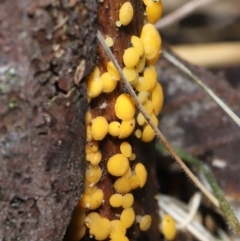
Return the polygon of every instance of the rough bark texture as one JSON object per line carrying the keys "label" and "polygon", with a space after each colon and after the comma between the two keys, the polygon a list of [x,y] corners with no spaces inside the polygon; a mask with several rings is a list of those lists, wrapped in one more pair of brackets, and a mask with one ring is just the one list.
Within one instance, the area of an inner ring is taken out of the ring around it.
{"label": "rough bark texture", "polygon": [[[73,209],[80,197],[83,186],[82,180],[85,169],[85,114],[87,106],[85,84],[81,79],[91,71],[96,59],[96,12],[97,4],[95,0],[85,1],[49,1],[13,0],[9,1],[1,1],[0,8],[0,131],[0,240],[62,240]],[[79,83],[78,88],[73,88],[74,82]]]}

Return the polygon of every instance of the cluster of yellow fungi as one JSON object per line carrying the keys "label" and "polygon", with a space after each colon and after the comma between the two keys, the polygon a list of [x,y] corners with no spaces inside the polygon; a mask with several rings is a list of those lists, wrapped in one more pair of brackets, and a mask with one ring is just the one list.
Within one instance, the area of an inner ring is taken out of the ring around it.
{"label": "cluster of yellow fungi", "polygon": [[[131,191],[137,188],[141,188],[145,185],[147,178],[147,172],[145,166],[141,163],[136,161],[136,154],[133,152],[131,144],[125,139],[133,135],[145,142],[149,142],[153,140],[155,135],[153,130],[144,117],[136,108],[135,104],[131,97],[125,93],[120,94],[115,101],[114,108],[116,120],[109,123],[106,117],[100,115],[92,119],[91,108],[91,100],[98,97],[103,93],[109,94],[114,91],[121,79],[120,75],[112,62],[108,61],[106,68],[106,72],[101,73],[97,65],[87,80],[87,95],[90,109],[86,114],[87,135],[86,144],[86,150],[87,170],[85,176],[85,187],[84,192],[78,205],[79,212],[82,220],[80,229],[76,240],[80,240],[85,234],[88,228],[88,234],[96,240],[127,241],[126,232],[134,223],[138,223],[141,231],[149,230],[152,220],[150,215],[135,215],[133,206],[134,202],[134,197]],[[140,102],[146,110],[156,125],[158,125],[158,121],[157,117],[163,105],[163,93],[162,88],[157,79],[157,73],[154,65],[159,58],[161,47],[161,39],[159,34],[154,25],[161,16],[162,12],[162,5],[161,1],[148,0],[143,0],[146,12],[146,24],[143,26],[140,37],[136,36],[131,37],[131,46],[124,51],[123,58],[123,74],[132,86],[136,93]],[[114,153],[107,161],[107,170],[114,180],[113,186],[115,193],[110,197],[109,202],[112,208],[117,208],[122,211],[113,221],[99,215],[98,209],[105,201],[104,192],[97,186],[102,177],[102,171],[99,165],[102,159],[102,155],[99,149],[99,143],[108,135],[122,140],[119,153]],[[124,28],[131,22],[134,15],[134,10],[131,3],[127,1],[123,3],[119,11],[119,15],[116,23],[116,27]],[[112,38],[106,35],[106,42],[109,47],[114,46]]]}

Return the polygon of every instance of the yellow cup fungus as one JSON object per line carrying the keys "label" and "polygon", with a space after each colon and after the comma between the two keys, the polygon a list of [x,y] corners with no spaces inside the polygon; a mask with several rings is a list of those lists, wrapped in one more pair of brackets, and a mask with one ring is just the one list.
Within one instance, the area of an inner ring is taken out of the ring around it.
{"label": "yellow cup fungus", "polygon": [[86,155],[86,160],[88,161],[93,165],[98,165],[102,158],[102,155],[100,151],[96,151],[98,152],[94,152]]}
{"label": "yellow cup fungus", "polygon": [[136,159],[136,155],[137,154],[133,153],[132,154],[129,158],[130,161],[132,161]]}
{"label": "yellow cup fungus", "polygon": [[176,225],[174,220],[170,215],[166,214],[165,214],[162,219],[160,226],[160,230],[166,239],[170,241],[174,239],[176,235]]}
{"label": "yellow cup fungus", "polygon": [[145,67],[146,59],[145,55],[143,55],[140,59],[136,66],[136,71],[137,69],[138,73],[142,73],[142,71],[143,71]]}
{"label": "yellow cup fungus", "polygon": [[133,101],[129,95],[125,94],[121,94],[117,99],[115,105],[115,113],[118,118],[122,120],[131,120],[133,117],[135,113],[135,105]]}
{"label": "yellow cup fungus", "polygon": [[101,116],[99,116],[95,118],[92,122],[92,126],[91,131],[93,139],[98,140],[102,140],[107,135],[108,131],[108,123],[105,117]]}
{"label": "yellow cup fungus", "polygon": [[123,139],[128,137],[132,134],[135,127],[136,122],[134,117],[133,119],[124,121],[124,119],[121,123],[119,139]]}
{"label": "yellow cup fungus", "polygon": [[138,79],[138,75],[137,71],[133,68],[129,69],[131,68],[124,67],[123,69],[123,73],[125,77],[131,85],[135,85],[137,83]]}
{"label": "yellow cup fungus", "polygon": [[130,167],[129,167],[128,171],[121,177],[126,178],[127,178],[127,179],[131,177],[132,173],[132,171]]}
{"label": "yellow cup fungus", "polygon": [[131,69],[132,68],[133,68],[138,64],[140,57],[139,53],[136,48],[132,47],[129,48],[124,51],[123,57],[123,61],[126,67]]}
{"label": "yellow cup fungus", "polygon": [[138,52],[141,57],[144,53],[144,48],[142,40],[138,37],[133,35],[131,38],[131,42],[133,46]]}
{"label": "yellow cup fungus", "polygon": [[95,193],[89,194],[84,193],[82,196],[80,203],[83,208],[86,208],[92,210],[96,209],[102,205],[103,197],[104,197],[103,192],[101,189],[96,189]]}
{"label": "yellow cup fungus", "polygon": [[121,131],[121,124],[119,122],[115,121],[114,121],[110,123],[109,126],[109,134],[115,137],[119,136]]}
{"label": "yellow cup fungus", "polygon": [[130,157],[132,153],[132,149],[131,145],[127,142],[122,142],[120,145],[120,150],[122,154],[126,157]]}
{"label": "yellow cup fungus", "polygon": [[150,228],[152,221],[152,219],[150,215],[143,215],[145,216],[141,217],[139,224],[139,227],[141,231],[146,231]]}
{"label": "yellow cup fungus", "polygon": [[162,87],[160,84],[161,83],[157,83],[151,94],[151,99],[153,106],[155,114],[158,115],[162,108],[164,99]]}
{"label": "yellow cup fungus", "polygon": [[85,183],[84,188],[85,186],[84,193],[84,194],[88,194],[88,195],[92,194],[97,190],[97,186],[93,184],[86,179],[85,178]]}
{"label": "yellow cup fungus", "polygon": [[119,20],[121,24],[122,25],[126,26],[127,25],[130,23],[133,17],[133,13],[134,13],[132,5],[130,2],[125,2],[121,7],[119,13]]}
{"label": "yellow cup fungus", "polygon": [[129,162],[127,157],[126,157],[122,154],[116,154],[109,158],[109,159],[107,163],[107,169],[110,174],[114,176],[121,176],[125,174],[128,171],[129,167]]}
{"label": "yellow cup fungus", "polygon": [[92,116],[90,111],[87,111],[85,115],[85,121],[86,125],[90,124],[92,119]]}
{"label": "yellow cup fungus", "polygon": [[109,236],[111,239],[112,240],[122,240],[123,236],[124,237],[126,233],[126,228],[123,224],[122,221],[118,220],[112,220],[110,223],[111,227],[111,231]]}
{"label": "yellow cup fungus", "polygon": [[131,189],[133,190],[139,187],[140,186],[140,182],[139,178],[135,175],[132,175],[129,180],[130,182]]}
{"label": "yellow cup fungus", "polygon": [[101,179],[102,173],[102,169],[98,166],[89,165],[87,170],[85,174],[86,179],[91,183],[95,184]]}
{"label": "yellow cup fungus", "polygon": [[155,136],[155,133],[151,126],[147,124],[143,129],[142,136],[141,140],[144,142],[149,142],[153,140]]}
{"label": "yellow cup fungus", "polygon": [[133,208],[126,208],[128,209],[124,209],[121,214],[120,217],[120,219],[124,227],[128,228],[131,227],[134,222],[135,218],[135,214]]}
{"label": "yellow cup fungus", "polygon": [[109,61],[107,65],[107,71],[112,75],[113,79],[117,80],[117,81],[121,79],[119,78],[121,78],[119,73],[114,65],[112,61]]}
{"label": "yellow cup fungus", "polygon": [[112,38],[109,36],[107,36],[105,40],[105,42],[108,47],[112,47],[114,43],[113,38]]}
{"label": "yellow cup fungus", "polygon": [[151,65],[149,66],[148,67],[144,69],[143,75],[144,79],[146,79],[148,82],[149,83],[147,91],[152,91],[155,87],[157,83],[157,73],[155,67],[156,66]]}
{"label": "yellow cup fungus", "polygon": [[146,11],[148,20],[151,24],[154,24],[161,18],[162,14],[162,3],[161,1],[157,2],[152,1],[148,1],[148,3],[146,7]]}
{"label": "yellow cup fungus", "polygon": [[124,209],[132,207],[133,203],[134,203],[134,199],[133,194],[129,193],[126,194],[122,197],[123,201],[122,206]]}
{"label": "yellow cup fungus", "polygon": [[103,85],[102,91],[106,93],[110,93],[116,88],[117,82],[112,76],[109,72],[106,72],[102,74],[100,78],[101,78]]}
{"label": "yellow cup fungus", "polygon": [[137,129],[134,133],[137,138],[140,139],[142,136],[142,131],[139,129]]}
{"label": "yellow cup fungus", "polygon": [[143,104],[147,99],[149,95],[149,92],[145,91],[142,91],[138,93],[138,99],[141,104]]}
{"label": "yellow cup fungus", "polygon": [[137,121],[138,125],[142,126],[143,125],[146,123],[146,120],[142,113],[139,113],[137,116]]}
{"label": "yellow cup fungus", "polygon": [[139,182],[139,187],[141,188],[145,185],[147,178],[147,172],[145,166],[141,163],[137,163],[137,165],[135,167],[135,171],[137,178],[138,176]]}
{"label": "yellow cup fungus", "polygon": [[96,240],[103,240],[107,238],[109,236],[111,229],[110,221],[106,218],[101,218],[99,214],[95,212],[92,212],[88,214],[86,218],[86,225],[89,229],[89,233],[94,236]]}
{"label": "yellow cup fungus", "polygon": [[89,78],[87,81],[87,94],[90,98],[94,98],[100,95],[103,89],[103,84],[101,78],[97,77],[99,78]]}
{"label": "yellow cup fungus", "polygon": [[123,194],[124,194],[128,193],[131,189],[131,184],[130,179],[121,177],[117,179],[114,184],[114,188],[116,191],[117,192]]}
{"label": "yellow cup fungus", "polygon": [[110,197],[109,201],[111,206],[116,208],[122,206],[123,202],[123,198],[122,195],[118,194],[114,194]]}
{"label": "yellow cup fungus", "polygon": [[149,79],[147,79],[143,76],[138,78],[140,79],[139,80],[135,86],[135,89],[140,92],[143,91],[148,91],[149,89],[149,85],[150,87],[148,80]]}
{"label": "yellow cup fungus", "polygon": [[160,54],[161,44],[161,38],[157,30],[154,25],[153,25],[149,23],[145,25],[144,25],[142,29],[141,36],[142,37],[140,37],[142,41],[144,46],[145,54],[146,58],[149,63],[154,64],[157,60]]}

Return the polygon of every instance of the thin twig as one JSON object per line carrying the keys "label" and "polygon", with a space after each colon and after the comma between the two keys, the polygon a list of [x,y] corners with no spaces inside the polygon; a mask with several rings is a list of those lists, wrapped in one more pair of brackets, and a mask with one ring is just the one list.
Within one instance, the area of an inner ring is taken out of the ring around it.
{"label": "thin twig", "polygon": [[143,115],[149,124],[153,129],[155,133],[159,139],[164,145],[185,172],[195,184],[211,201],[216,207],[219,207],[219,203],[217,199],[210,193],[198,179],[185,164],[178,156],[173,149],[169,143],[158,128],[151,119],[151,118],[146,111],[139,101],[138,98],[130,84],[128,82],[123,73],[121,68],[116,59],[109,48],[106,44],[102,35],[100,31],[98,31],[97,34],[98,39],[108,56],[114,64],[118,71],[121,77],[123,82],[128,90],[130,95],[133,99],[134,100],[136,105],[139,110]]}
{"label": "thin twig", "polygon": [[208,87],[195,75],[187,68],[174,57],[174,56],[167,52],[163,50],[162,53],[166,59],[174,65],[179,69],[186,74],[195,82],[212,97],[212,98],[232,119],[240,128],[240,119],[224,102]]}
{"label": "thin twig", "polygon": [[192,0],[184,5],[173,12],[164,17],[156,23],[156,28],[158,29],[162,29],[182,19],[193,12],[198,8],[201,6],[202,6],[213,2],[217,0]]}

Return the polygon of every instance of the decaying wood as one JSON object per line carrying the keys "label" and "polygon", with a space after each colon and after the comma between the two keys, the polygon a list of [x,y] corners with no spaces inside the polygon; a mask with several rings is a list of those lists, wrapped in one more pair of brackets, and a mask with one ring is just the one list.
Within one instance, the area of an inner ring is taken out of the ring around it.
{"label": "decaying wood", "polygon": [[[85,114],[87,107],[85,82],[80,79],[90,73],[95,63],[96,51],[96,1],[52,1],[48,0],[38,1],[22,0],[18,1],[1,1],[0,6],[0,160],[0,240],[62,240],[73,209],[80,197],[83,187],[83,177],[85,170]],[[74,76],[79,84],[79,88],[74,88]]]}

